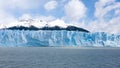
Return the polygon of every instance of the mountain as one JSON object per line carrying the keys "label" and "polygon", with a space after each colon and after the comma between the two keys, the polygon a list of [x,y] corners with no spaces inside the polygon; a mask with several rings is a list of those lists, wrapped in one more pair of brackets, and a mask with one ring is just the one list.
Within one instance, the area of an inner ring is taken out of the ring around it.
{"label": "mountain", "polygon": [[85,32],[89,32],[89,31],[82,28],[80,28],[73,26],[68,26],[65,28],[59,26],[55,26],[51,27],[45,26],[41,28],[40,28],[33,26],[28,27],[22,26],[12,26],[14,27],[4,28],[7,30],[61,30],[74,31],[78,31]]}
{"label": "mountain", "polygon": [[57,20],[53,22],[49,22],[49,23],[45,21],[41,20],[37,20],[29,19],[27,20],[21,20],[16,24],[10,24],[9,26],[5,26],[5,27],[1,29],[12,30],[61,30],[74,31],[88,32],[90,32],[88,30],[81,28],[80,28],[76,26],[72,26],[65,23],[63,21]]}

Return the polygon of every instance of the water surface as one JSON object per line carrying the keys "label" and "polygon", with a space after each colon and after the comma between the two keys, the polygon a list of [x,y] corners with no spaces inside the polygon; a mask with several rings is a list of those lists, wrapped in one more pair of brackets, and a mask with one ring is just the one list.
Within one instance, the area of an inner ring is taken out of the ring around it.
{"label": "water surface", "polygon": [[120,68],[120,48],[91,48],[87,47],[83,48],[79,47],[5,47],[0,47],[0,68]]}

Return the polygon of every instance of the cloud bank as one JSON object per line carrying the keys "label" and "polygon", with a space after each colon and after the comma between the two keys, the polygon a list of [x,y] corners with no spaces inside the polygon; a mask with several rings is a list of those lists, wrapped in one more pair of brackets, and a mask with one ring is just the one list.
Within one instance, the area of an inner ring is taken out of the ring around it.
{"label": "cloud bank", "polygon": [[47,2],[44,6],[44,8],[48,11],[52,10],[56,8],[58,4],[57,1],[51,1]]}
{"label": "cloud bank", "polygon": [[87,7],[86,9],[86,7],[81,1],[77,0],[72,0],[70,1],[66,4],[64,8],[65,8],[65,16],[66,14],[65,18],[69,20],[71,23],[71,21],[75,22],[79,20],[79,19],[84,17],[86,12]]}
{"label": "cloud bank", "polygon": [[98,32],[96,31],[102,32],[115,33],[119,33],[120,31],[120,27],[119,29],[120,25],[120,21],[119,23],[120,19],[120,12],[119,14],[120,8],[120,2],[116,2],[116,0],[100,0],[96,2],[95,5],[95,11],[94,16],[97,18],[95,20],[90,23],[89,22],[88,28],[92,30],[90,31],[93,31]]}

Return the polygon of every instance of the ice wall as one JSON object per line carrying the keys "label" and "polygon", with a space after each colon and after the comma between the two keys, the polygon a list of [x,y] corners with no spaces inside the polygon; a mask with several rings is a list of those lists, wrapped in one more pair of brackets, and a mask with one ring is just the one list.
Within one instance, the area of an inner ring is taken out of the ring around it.
{"label": "ice wall", "polygon": [[0,46],[16,46],[14,47],[19,46],[17,47],[24,46],[99,46],[97,47],[102,46],[104,47],[105,46],[120,47],[120,34],[116,35],[118,34],[114,35],[116,34],[107,34],[103,32],[99,33],[85,33],[77,31],[64,31],[66,30],[60,31],[46,31],[42,30],[36,31],[27,31],[21,30],[23,31],[17,30],[0,30]]}

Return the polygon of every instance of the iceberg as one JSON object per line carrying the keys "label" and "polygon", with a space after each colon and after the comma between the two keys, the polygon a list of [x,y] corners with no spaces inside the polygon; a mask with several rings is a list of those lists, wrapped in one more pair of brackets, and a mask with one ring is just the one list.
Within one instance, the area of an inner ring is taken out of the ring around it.
{"label": "iceberg", "polygon": [[43,46],[87,46],[85,47],[89,46],[102,47],[120,47],[120,34],[108,34],[104,32],[89,33],[77,31],[73,31],[59,30],[60,31],[55,30],[51,31],[53,30],[40,30],[36,31],[28,30],[0,30],[0,46],[10,47],[14,46],[13,47],[30,46],[36,47]]}

